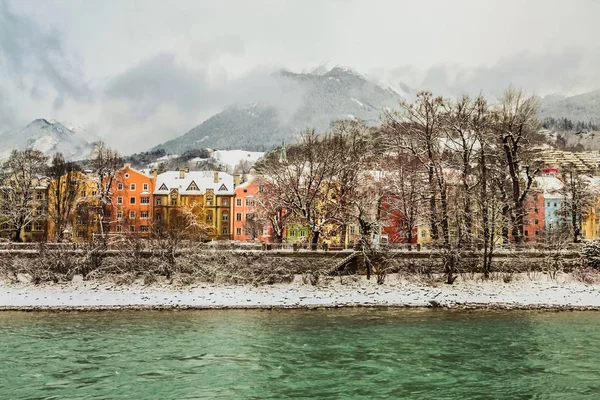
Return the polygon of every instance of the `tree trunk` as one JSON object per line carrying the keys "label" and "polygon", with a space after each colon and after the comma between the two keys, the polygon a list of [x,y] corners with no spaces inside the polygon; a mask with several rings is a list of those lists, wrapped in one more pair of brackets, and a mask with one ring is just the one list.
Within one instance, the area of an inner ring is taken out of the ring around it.
{"label": "tree trunk", "polygon": [[434,181],[434,175],[433,166],[428,166],[428,181],[430,188],[430,196],[429,203],[430,213],[429,218],[430,224],[431,236],[433,240],[437,240],[439,237],[437,222],[437,210],[436,199],[435,197],[436,193]]}

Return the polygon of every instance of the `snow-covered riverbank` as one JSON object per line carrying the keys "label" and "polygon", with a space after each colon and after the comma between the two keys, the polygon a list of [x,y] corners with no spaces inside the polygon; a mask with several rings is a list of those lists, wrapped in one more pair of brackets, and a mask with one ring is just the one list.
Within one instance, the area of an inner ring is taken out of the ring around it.
{"label": "snow-covered riverbank", "polygon": [[573,280],[570,275],[560,275],[555,281],[546,275],[531,277],[516,274],[512,282],[468,280],[458,281],[452,286],[439,283],[428,285],[415,279],[404,279],[394,275],[389,277],[384,285],[377,285],[375,279],[368,281],[363,277],[349,278],[342,284],[337,278],[326,284],[317,286],[303,283],[299,276],[291,283],[257,287],[207,284],[180,286],[161,284],[146,286],[139,284],[120,286],[105,283],[76,281],[65,284],[46,284],[35,286],[31,284],[0,282],[0,310],[83,309],[93,310],[123,308],[139,309],[156,308],[296,308],[360,306],[416,306],[466,307],[519,308],[600,309],[600,285],[589,285]]}

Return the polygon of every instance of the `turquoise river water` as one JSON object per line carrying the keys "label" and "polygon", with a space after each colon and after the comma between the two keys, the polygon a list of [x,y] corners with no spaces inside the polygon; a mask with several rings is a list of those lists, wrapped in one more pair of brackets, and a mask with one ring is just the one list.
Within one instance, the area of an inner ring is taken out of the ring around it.
{"label": "turquoise river water", "polygon": [[484,311],[343,309],[312,311],[289,310],[275,311],[162,311],[66,313],[0,313],[0,399],[384,399],[547,399],[600,399],[600,312],[492,312]]}

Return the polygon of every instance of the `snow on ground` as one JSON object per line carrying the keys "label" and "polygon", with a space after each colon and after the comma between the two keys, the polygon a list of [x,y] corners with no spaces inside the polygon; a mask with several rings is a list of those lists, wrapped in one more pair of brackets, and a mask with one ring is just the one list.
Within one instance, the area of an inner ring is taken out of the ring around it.
{"label": "snow on ground", "polygon": [[0,309],[20,309],[44,307],[59,308],[105,308],[116,307],[135,308],[170,307],[213,308],[309,307],[364,306],[429,306],[432,301],[442,306],[495,306],[511,308],[526,307],[538,308],[559,307],[589,307],[600,308],[600,287],[574,281],[567,275],[559,276],[559,280],[551,280],[545,275],[531,280],[523,274],[515,276],[515,281],[508,283],[497,281],[459,281],[453,285],[438,284],[431,286],[412,280],[408,281],[395,275],[389,277],[385,284],[377,285],[374,278],[370,281],[361,276],[356,282],[347,276],[344,285],[337,278],[327,285],[315,286],[303,283],[299,276],[292,283],[253,287],[228,285],[200,284],[179,287],[165,284],[146,286],[140,284],[121,286],[78,279],[68,284],[51,284],[34,286],[30,284],[11,284],[0,282]]}
{"label": "snow on ground", "polygon": [[246,160],[253,164],[260,158],[264,155],[264,152],[253,152],[242,150],[216,150],[211,153],[211,157],[217,161],[221,164],[225,166],[229,166],[233,169],[241,160]]}
{"label": "snow on ground", "polygon": [[357,99],[355,98],[350,99],[352,100],[358,104],[358,105],[362,107],[365,105]]}

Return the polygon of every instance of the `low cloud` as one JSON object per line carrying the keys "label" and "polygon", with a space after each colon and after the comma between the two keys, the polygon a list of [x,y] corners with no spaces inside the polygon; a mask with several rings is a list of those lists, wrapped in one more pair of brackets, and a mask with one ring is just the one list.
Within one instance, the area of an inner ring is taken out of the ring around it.
{"label": "low cloud", "polygon": [[[528,91],[542,96],[555,93],[560,93],[573,95],[600,88],[600,72],[597,68],[599,58],[593,54],[587,54],[583,48],[571,47],[560,51],[536,54],[532,52],[522,52],[513,56],[505,58],[495,64],[468,68],[458,65],[438,65],[422,71],[410,66],[404,66],[386,71],[388,80],[392,78],[403,83],[417,90],[427,90],[439,94],[450,96],[458,96],[464,93],[476,94],[482,91],[491,96],[497,96],[509,85],[523,88]],[[381,75],[385,71],[375,70],[374,75]]]}

